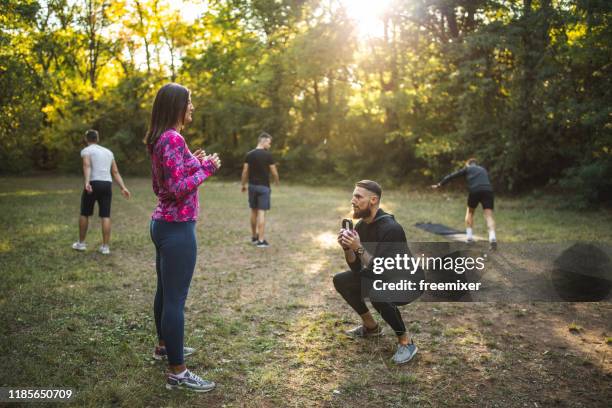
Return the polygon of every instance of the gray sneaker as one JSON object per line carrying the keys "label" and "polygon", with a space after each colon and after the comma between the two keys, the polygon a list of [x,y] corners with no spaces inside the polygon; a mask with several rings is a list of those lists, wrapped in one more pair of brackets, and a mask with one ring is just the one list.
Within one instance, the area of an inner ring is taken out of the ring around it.
{"label": "gray sneaker", "polygon": [[184,389],[196,392],[207,392],[211,391],[216,387],[215,383],[211,381],[205,380],[189,371],[187,371],[183,377],[179,377],[173,374],[168,374],[166,384],[166,389],[170,390],[175,389]]}
{"label": "gray sneaker", "polygon": [[[158,347],[160,346],[156,347],[152,356],[155,360],[166,360],[167,358],[167,351],[165,347]],[[183,352],[185,357],[189,356],[195,353],[196,349],[189,347],[184,347]]]}
{"label": "gray sneaker", "polygon": [[406,345],[398,344],[397,350],[392,359],[395,364],[401,365],[409,362],[416,354],[418,350],[414,342],[409,343],[411,344]]}
{"label": "gray sneaker", "polygon": [[379,325],[374,329],[369,329],[362,325],[361,325],[353,329],[344,332],[349,337],[353,339],[361,338],[374,337],[379,337],[383,335],[383,328]]}

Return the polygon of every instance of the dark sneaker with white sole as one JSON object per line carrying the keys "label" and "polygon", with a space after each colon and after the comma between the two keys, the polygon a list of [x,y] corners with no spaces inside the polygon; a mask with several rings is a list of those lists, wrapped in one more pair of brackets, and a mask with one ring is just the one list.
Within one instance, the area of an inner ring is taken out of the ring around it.
{"label": "dark sneaker with white sole", "polygon": [[270,244],[265,240],[261,241],[257,241],[256,246],[259,248],[266,248],[270,246]]}
{"label": "dark sneaker with white sole", "polygon": [[489,249],[492,251],[496,251],[497,249],[497,241],[490,241],[489,245]]}
{"label": "dark sneaker with white sole", "polygon": [[[158,347],[160,346],[156,347],[153,354],[153,358],[156,360],[166,360],[167,358],[167,351],[165,347]],[[183,352],[185,357],[189,356],[195,353],[196,349],[189,347],[184,347]]]}
{"label": "dark sneaker with white sole", "polygon": [[415,356],[418,351],[418,349],[412,340],[411,343],[407,345],[398,344],[397,350],[392,359],[395,364],[400,365],[407,363]]}
{"label": "dark sneaker with white sole", "polygon": [[362,338],[375,337],[379,337],[383,335],[383,330],[381,326],[377,324],[377,327],[373,329],[369,329],[362,325],[344,332],[349,337],[353,339]]}
{"label": "dark sneaker with white sole", "polygon": [[211,381],[205,380],[193,373],[189,371],[187,371],[184,376],[180,377],[174,374],[168,374],[166,382],[166,389],[170,390],[175,389],[184,389],[196,392],[207,392],[211,391],[216,387],[215,383]]}
{"label": "dark sneaker with white sole", "polygon": [[258,243],[258,237],[253,237],[251,238],[251,242],[254,246],[255,245]]}

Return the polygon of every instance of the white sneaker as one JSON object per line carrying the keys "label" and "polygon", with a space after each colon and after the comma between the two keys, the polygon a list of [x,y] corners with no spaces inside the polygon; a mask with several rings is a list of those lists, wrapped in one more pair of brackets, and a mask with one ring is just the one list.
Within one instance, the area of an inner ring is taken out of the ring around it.
{"label": "white sneaker", "polygon": [[87,247],[86,244],[86,243],[78,241],[72,244],[72,249],[79,251],[85,251]]}
{"label": "white sneaker", "polygon": [[101,247],[100,245],[99,251],[101,254],[106,255],[110,254],[110,250],[108,246],[106,245],[102,245]]}

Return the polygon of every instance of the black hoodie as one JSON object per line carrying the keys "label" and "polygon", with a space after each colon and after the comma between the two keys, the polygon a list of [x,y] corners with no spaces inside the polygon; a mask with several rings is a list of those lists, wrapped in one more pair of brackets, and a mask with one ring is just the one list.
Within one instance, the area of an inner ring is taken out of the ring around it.
{"label": "black hoodie", "polygon": [[[406,254],[410,257],[411,255],[408,247],[405,233],[401,225],[395,220],[393,215],[387,213],[379,208],[374,219],[370,224],[366,223],[361,220],[356,224],[355,229],[359,235],[362,244],[367,252],[371,254],[373,258],[378,257],[394,257],[398,254]],[[365,277],[376,279],[382,279],[386,280],[385,271],[381,274],[374,274],[372,270],[372,264],[363,267],[360,258],[357,257],[356,261],[348,264],[352,271],[360,274]],[[395,244],[386,244],[388,243],[397,243]]]}

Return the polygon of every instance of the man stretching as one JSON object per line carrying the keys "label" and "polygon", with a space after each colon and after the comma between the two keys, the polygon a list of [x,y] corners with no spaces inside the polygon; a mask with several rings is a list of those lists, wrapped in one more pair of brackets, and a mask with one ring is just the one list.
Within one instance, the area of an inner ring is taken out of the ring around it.
{"label": "man stretching", "polygon": [[110,253],[109,244],[111,232],[111,222],[110,215],[112,195],[112,182],[111,173],[121,188],[121,192],[126,199],[130,199],[130,193],[126,187],[119,172],[112,152],[98,144],[99,137],[97,130],[87,130],[85,137],[88,146],[81,151],[81,156],[83,161],[84,187],[81,198],[81,209],[79,223],[79,240],[72,245],[73,250],[86,251],[85,241],[90,217],[93,213],[94,205],[98,201],[99,215],[101,219],[103,242],[99,249],[101,253],[106,255]]}
{"label": "man stretching", "polygon": [[275,185],[279,185],[279,175],[272,155],[269,151],[271,146],[272,138],[268,133],[263,132],[259,135],[257,147],[247,153],[244,164],[241,178],[242,192],[247,191],[247,180],[248,182],[248,196],[249,206],[251,210],[250,217],[250,222],[252,235],[251,242],[258,247],[263,248],[270,246],[265,237],[265,211],[270,210],[271,192],[269,181],[269,173],[273,174]]}
{"label": "man stretching", "polygon": [[469,191],[465,221],[467,240],[468,243],[473,243],[473,223],[474,213],[479,203],[482,205],[485,219],[488,226],[490,247],[493,251],[497,249],[497,244],[495,230],[495,223],[493,215],[494,205],[494,196],[492,187],[486,169],[478,165],[476,159],[472,158],[466,161],[466,166],[459,170],[446,176],[437,184],[430,186],[436,190],[453,179],[464,176],[467,182]]}
{"label": "man stretching", "polygon": [[[360,219],[353,230],[341,229],[338,238],[338,243],[343,248],[345,259],[351,270],[334,275],[333,282],[336,290],[362,319],[362,325],[346,332],[349,337],[354,338],[378,337],[383,334],[382,328],[377,324],[364,301],[368,293],[372,305],[396,334],[398,342],[397,350],[392,359],[397,364],[407,363],[414,357],[418,349],[408,335],[398,305],[404,305],[416,299],[420,294],[415,291],[401,302],[393,302],[388,299],[375,299],[371,296],[374,279],[384,279],[390,271],[377,275],[373,273],[372,260],[378,258],[394,258],[398,249],[409,256],[405,233],[401,225],[389,214],[379,208],[382,190],[378,183],[368,180],[362,180],[356,184],[351,202],[353,209],[353,218]],[[410,279],[418,281],[425,278],[420,269]],[[361,243],[368,245],[367,251]]]}

